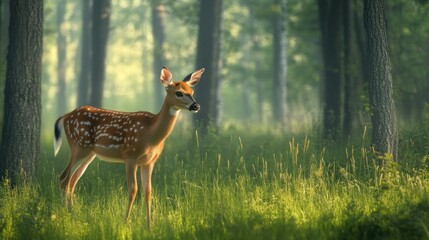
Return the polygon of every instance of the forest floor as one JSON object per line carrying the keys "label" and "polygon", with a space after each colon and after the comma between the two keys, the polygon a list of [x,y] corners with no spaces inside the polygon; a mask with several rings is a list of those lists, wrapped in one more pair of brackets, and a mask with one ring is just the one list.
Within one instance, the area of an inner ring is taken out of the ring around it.
{"label": "forest floor", "polygon": [[398,163],[391,161],[388,156],[384,159],[385,167],[380,169],[380,161],[369,146],[367,136],[363,136],[356,140],[345,140],[341,144],[324,141],[316,136],[289,136],[267,131],[255,133],[231,129],[220,135],[212,134],[203,139],[176,132],[167,141],[165,150],[155,166],[152,182],[153,189],[152,228],[150,232],[146,229],[145,211],[141,193],[137,198],[129,222],[124,223],[123,219],[127,205],[127,195],[124,165],[94,161],[77,185],[75,205],[71,211],[65,207],[64,194],[60,191],[58,177],[69,159],[66,143],[58,156],[54,160],[52,147],[46,143],[38,167],[38,178],[32,183],[19,183],[17,187],[11,189],[6,180],[0,188],[0,239],[260,239],[429,239],[429,146],[426,135],[419,131],[402,134],[400,146],[400,155]]}

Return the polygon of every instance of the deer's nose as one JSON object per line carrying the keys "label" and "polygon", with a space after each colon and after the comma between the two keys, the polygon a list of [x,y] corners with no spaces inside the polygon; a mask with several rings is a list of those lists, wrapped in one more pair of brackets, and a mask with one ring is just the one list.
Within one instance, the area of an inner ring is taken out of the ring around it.
{"label": "deer's nose", "polygon": [[200,106],[197,102],[193,102],[189,107],[189,109],[188,107],[189,111],[194,112],[198,112],[200,110]]}

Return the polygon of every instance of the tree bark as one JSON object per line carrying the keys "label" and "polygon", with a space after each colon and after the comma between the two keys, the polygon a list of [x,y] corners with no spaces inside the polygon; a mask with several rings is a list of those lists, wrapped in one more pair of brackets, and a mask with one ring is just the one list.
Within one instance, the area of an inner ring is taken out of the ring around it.
{"label": "tree bark", "polygon": [[200,0],[199,23],[196,68],[206,67],[202,81],[197,85],[196,92],[196,100],[201,104],[201,109],[199,113],[195,115],[195,120],[198,127],[203,135],[207,132],[207,128],[214,122],[214,127],[219,128],[220,124],[220,102],[219,95],[220,79],[221,57],[221,43],[222,15],[223,11],[222,7],[223,3],[222,0],[211,0],[213,1]]}
{"label": "tree bark", "polygon": [[287,20],[286,5],[286,0],[275,0],[276,7],[279,7],[280,11],[276,15],[273,22],[274,29],[273,34],[273,71],[274,75],[273,82],[273,111],[274,121],[283,125],[286,124],[286,118],[287,104],[286,100],[287,68],[287,57],[286,50],[287,46],[286,29]]}
{"label": "tree bark", "polygon": [[82,0],[82,12],[83,16],[82,23],[82,28],[81,51],[81,66],[77,92],[77,106],[81,106],[89,104],[90,84],[91,80],[92,48],[92,14],[93,0]]}
{"label": "tree bark", "polygon": [[104,88],[105,74],[105,62],[106,58],[108,37],[109,29],[109,23],[111,11],[111,0],[94,0],[93,9],[93,14],[92,43],[92,70],[90,102],[91,105],[97,107],[102,107],[103,92]]}
{"label": "tree bark", "polygon": [[0,152],[1,157],[0,166],[0,172],[3,177],[8,177],[14,185],[18,179],[23,180],[31,180],[36,172],[37,161],[39,156],[40,146],[41,104],[41,71],[43,28],[43,0],[12,0],[10,4],[9,47],[8,48],[5,93],[5,107],[4,122]]}
{"label": "tree bark", "polygon": [[372,142],[376,151],[383,159],[390,158],[397,161],[398,147],[397,121],[393,97],[393,82],[391,72],[391,64],[388,52],[388,44],[385,11],[385,5],[384,0],[364,0],[364,25],[367,33],[369,72],[369,86],[370,98],[372,106]]}

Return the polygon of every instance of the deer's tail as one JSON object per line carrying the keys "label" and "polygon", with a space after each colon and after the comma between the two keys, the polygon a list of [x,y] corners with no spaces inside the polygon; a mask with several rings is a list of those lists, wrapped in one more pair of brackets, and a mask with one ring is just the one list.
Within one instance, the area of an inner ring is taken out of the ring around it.
{"label": "deer's tail", "polygon": [[61,134],[61,130],[63,123],[63,117],[61,117],[57,119],[54,126],[54,155],[55,157],[60,149],[62,143]]}

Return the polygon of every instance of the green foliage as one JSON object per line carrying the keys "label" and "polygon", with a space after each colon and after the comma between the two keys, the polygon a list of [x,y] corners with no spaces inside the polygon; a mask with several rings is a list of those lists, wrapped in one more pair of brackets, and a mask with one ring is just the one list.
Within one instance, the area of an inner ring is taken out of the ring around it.
{"label": "green foliage", "polygon": [[415,159],[419,159],[413,163],[418,168],[429,169],[429,161],[428,163],[429,157],[429,104],[425,104],[424,109],[422,112],[421,122],[420,122],[414,126],[408,128],[404,133],[402,138],[403,144],[402,142],[400,151],[405,153],[408,157]]}
{"label": "green foliage", "polygon": [[399,163],[386,160],[385,168],[381,168],[375,155],[364,139],[358,139],[343,146],[331,144],[318,146],[319,138],[304,136],[288,137],[267,130],[229,127],[230,131],[224,134],[209,133],[207,138],[193,137],[180,128],[167,142],[165,151],[156,165],[153,177],[153,228],[151,232],[146,231],[143,198],[139,195],[133,209],[130,222],[122,223],[127,202],[124,166],[96,161],[89,167],[77,186],[75,207],[69,212],[64,206],[64,196],[59,189],[58,176],[67,163],[67,152],[64,148],[57,159],[52,159],[49,146],[42,158],[38,180],[32,184],[24,184],[12,189],[6,184],[0,187],[0,239],[22,239],[30,235],[36,239],[247,239],[398,239],[404,238],[419,239],[429,237],[429,170],[427,162],[420,164],[411,148],[404,146]]}
{"label": "green foliage", "polygon": [[415,120],[420,118],[424,104],[429,102],[427,93],[429,89],[429,84],[427,80],[428,73],[427,63],[429,56],[429,48],[427,44],[429,29],[428,19],[429,13],[429,5],[424,1],[394,0],[396,1],[389,1],[388,27],[389,41],[392,63],[392,74],[394,81],[395,90],[397,97],[397,105],[402,117],[408,120]]}

